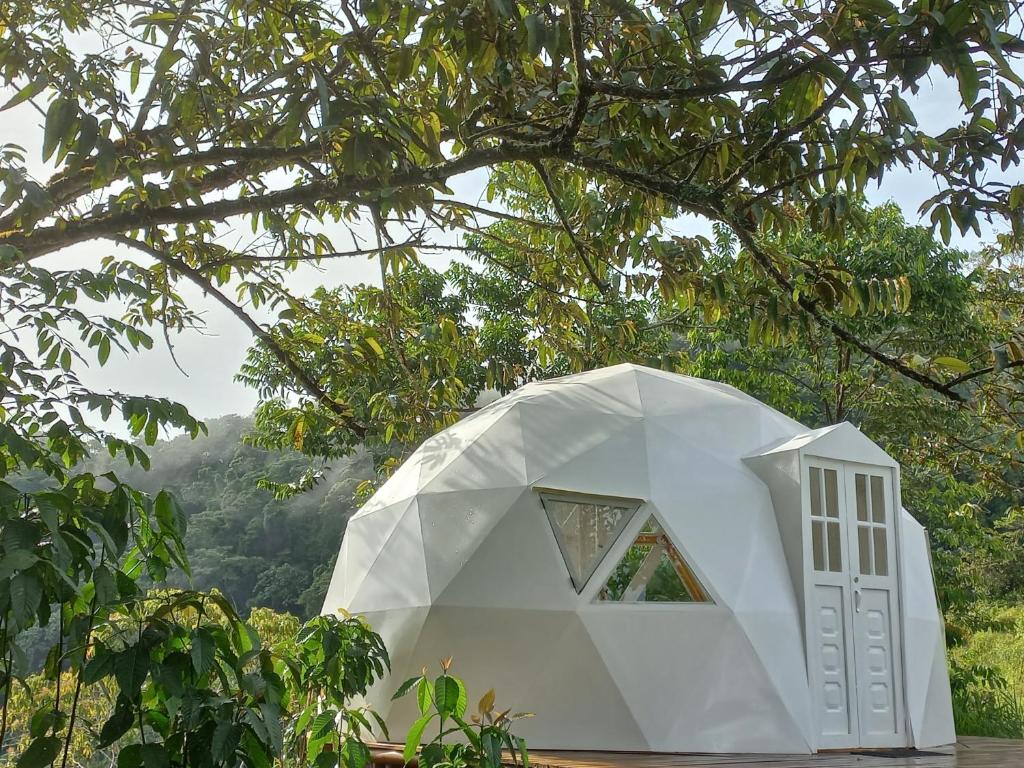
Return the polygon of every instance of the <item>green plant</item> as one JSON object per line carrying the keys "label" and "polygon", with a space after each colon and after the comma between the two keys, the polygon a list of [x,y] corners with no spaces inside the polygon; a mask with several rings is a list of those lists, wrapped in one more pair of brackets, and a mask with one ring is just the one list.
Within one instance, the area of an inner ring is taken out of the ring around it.
{"label": "green plant", "polygon": [[[333,708],[340,730],[335,742],[350,768],[363,768],[360,734],[369,724],[363,710],[347,710],[346,702],[382,674],[389,661],[380,638],[356,618],[319,617],[302,628],[293,642],[269,648],[222,594],[189,591],[143,591],[140,579],[160,583],[173,565],[189,572],[183,545],[185,516],[171,495],[161,491],[153,498],[121,483],[115,475],[70,477],[60,488],[25,494],[0,481],[0,745],[17,745],[19,768],[65,767],[80,755],[116,755],[118,768],[208,768],[241,765],[264,768],[305,748],[293,740],[286,743],[281,722]],[[33,681],[44,696],[12,698],[14,685],[28,686],[25,658],[19,640],[28,629],[57,626],[42,672]],[[108,706],[95,706],[97,696],[108,698]],[[280,630],[260,617],[268,629]],[[80,733],[90,734],[83,746]]]}
{"label": "green plant", "polygon": [[951,668],[950,677],[957,732],[961,734],[1010,738],[1024,738],[1024,607],[1017,605],[1008,607],[980,601],[974,605],[970,615],[960,626],[960,633],[952,638],[950,656]]}
{"label": "green plant", "polygon": [[[452,659],[441,661],[441,674],[432,681],[428,678],[426,667],[421,675],[406,680],[395,693],[393,700],[414,692],[421,715],[411,726],[404,747],[404,759],[408,762],[419,752],[419,764],[425,768],[502,768],[502,750],[508,750],[514,764],[522,763],[523,768],[529,768],[529,759],[525,740],[512,734],[511,727],[516,720],[531,716],[527,713],[511,714],[511,710],[499,711],[495,710],[495,692],[491,688],[480,700],[477,712],[466,722],[467,694],[463,680],[449,674]],[[438,734],[420,749],[425,730],[434,720],[438,720]],[[464,740],[448,741],[450,735]]]}
{"label": "green plant", "polygon": [[1008,684],[997,669],[982,665],[962,666],[954,664],[951,670],[951,682],[954,720],[957,734],[1006,738],[1024,738],[1024,698]]}
{"label": "green plant", "polygon": [[390,662],[382,640],[361,618],[348,616],[341,618],[328,615],[312,619],[303,626],[296,637],[294,650],[284,659],[294,681],[295,689],[303,693],[288,724],[289,755],[302,764],[312,764],[319,768],[332,768],[338,764],[349,768],[366,768],[371,755],[362,740],[363,731],[373,732],[369,718],[373,718],[385,738],[388,730],[382,719],[369,708],[350,708],[348,702],[353,696],[365,694],[369,685],[383,674]]}

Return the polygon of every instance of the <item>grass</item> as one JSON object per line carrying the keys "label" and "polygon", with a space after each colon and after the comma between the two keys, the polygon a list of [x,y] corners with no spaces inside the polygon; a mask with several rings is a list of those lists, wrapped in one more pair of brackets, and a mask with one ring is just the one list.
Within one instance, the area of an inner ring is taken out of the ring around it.
{"label": "grass", "polygon": [[958,734],[1012,738],[1024,738],[1024,605],[1005,608],[993,608],[989,623],[991,628],[973,633],[966,642],[951,651],[954,715]]}

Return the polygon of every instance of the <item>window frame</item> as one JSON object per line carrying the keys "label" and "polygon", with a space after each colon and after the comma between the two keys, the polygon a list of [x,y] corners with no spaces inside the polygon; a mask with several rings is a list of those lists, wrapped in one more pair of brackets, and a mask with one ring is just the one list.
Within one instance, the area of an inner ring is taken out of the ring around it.
{"label": "window frame", "polygon": [[[581,595],[592,583],[596,574],[637,517],[640,509],[645,503],[643,499],[580,492],[536,486],[532,489],[537,493],[548,526],[554,538],[557,549],[565,567],[569,582],[573,587],[577,595]],[[618,507],[628,510],[601,554],[594,561],[590,569],[581,569],[581,583],[577,584],[573,571],[573,564],[568,561],[566,543],[563,532],[552,516],[552,511],[547,501],[575,504],[585,504]]]}
{"label": "window frame", "polygon": [[[636,513],[641,523],[629,534],[622,537],[628,543],[621,550],[616,552],[611,565],[597,582],[597,588],[590,597],[592,605],[603,606],[663,607],[677,609],[686,606],[716,606],[716,598],[706,584],[707,580],[702,576],[692,564],[692,560],[681,546],[661,516],[653,511]],[[610,600],[601,599],[600,594],[622,560],[634,544],[648,522],[653,520],[688,572],[689,578],[677,573],[688,593],[695,597],[694,591],[688,581],[692,579],[699,592],[701,599],[682,601]]]}

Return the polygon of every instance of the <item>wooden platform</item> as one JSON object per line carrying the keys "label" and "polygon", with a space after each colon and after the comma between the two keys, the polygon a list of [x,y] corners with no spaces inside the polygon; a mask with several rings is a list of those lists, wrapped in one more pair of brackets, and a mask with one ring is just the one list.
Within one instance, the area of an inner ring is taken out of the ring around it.
{"label": "wooden platform", "polygon": [[867,753],[830,752],[813,755],[730,755],[556,751],[530,750],[531,768],[699,768],[723,766],[729,768],[1024,768],[1024,741],[963,737],[956,746],[930,749],[905,757],[880,756]]}

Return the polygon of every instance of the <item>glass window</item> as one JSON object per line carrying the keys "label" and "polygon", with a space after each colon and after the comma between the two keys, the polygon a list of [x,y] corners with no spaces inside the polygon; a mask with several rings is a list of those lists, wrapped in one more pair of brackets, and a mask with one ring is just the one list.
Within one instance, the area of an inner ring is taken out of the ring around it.
{"label": "glass window", "polygon": [[884,486],[884,481],[881,476],[871,475],[871,498],[872,518],[875,523],[886,523],[886,510]]}
{"label": "glass window", "polygon": [[614,543],[640,504],[618,504],[542,494],[541,498],[575,588],[579,592],[596,569],[608,547]]}
{"label": "glass window", "polygon": [[809,485],[810,511],[812,519],[812,555],[815,570],[842,572],[842,562],[841,529],[839,519],[839,503],[838,474],[836,470],[810,466],[809,471]]}
{"label": "glass window", "polygon": [[830,469],[824,470],[825,486],[826,516],[833,518],[838,518],[839,514],[838,507],[838,491],[837,474],[836,470]]}
{"label": "glass window", "polygon": [[817,467],[810,467],[809,472],[809,489],[811,513],[812,517],[822,517],[821,491],[821,469]]}
{"label": "glass window", "polygon": [[858,540],[860,573],[869,575],[873,573],[871,558],[871,541],[870,537],[871,533],[869,526],[858,526]]}
{"label": "glass window", "polygon": [[855,475],[856,498],[857,516],[858,521],[868,521],[867,504],[867,497],[865,488],[866,476],[859,473]]}
{"label": "glass window", "polygon": [[826,570],[825,561],[825,548],[824,523],[820,520],[812,520],[812,529],[813,561],[815,570],[820,571]]}
{"label": "glass window", "polygon": [[656,519],[652,516],[648,520],[620,561],[597,597],[597,601],[620,602],[666,602],[673,603],[696,602],[711,602],[706,592]]}
{"label": "glass window", "polygon": [[874,561],[875,575],[882,576],[888,575],[887,558],[887,533],[885,527],[875,527],[873,531],[874,538],[873,559]]}
{"label": "glass window", "polygon": [[842,559],[840,538],[841,536],[841,530],[839,522],[828,522],[828,538],[829,570],[833,572],[842,572]]}
{"label": "glass window", "polygon": [[857,509],[857,540],[860,574],[883,576],[888,575],[887,528],[887,509],[884,476],[878,475],[858,474],[855,477],[855,497]]}

